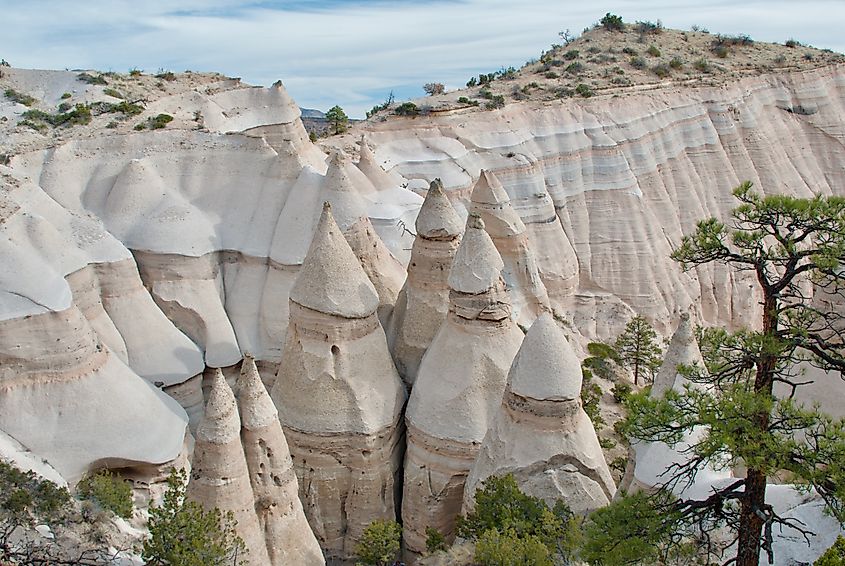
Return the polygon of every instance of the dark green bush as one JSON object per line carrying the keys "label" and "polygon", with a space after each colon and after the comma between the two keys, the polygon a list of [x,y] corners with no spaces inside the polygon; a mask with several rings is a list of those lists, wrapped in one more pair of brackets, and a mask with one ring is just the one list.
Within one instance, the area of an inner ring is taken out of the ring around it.
{"label": "dark green bush", "polygon": [[604,27],[607,31],[623,31],[624,27],[624,24],[621,16],[615,15],[608,12],[600,21],[600,25]]}
{"label": "dark green bush", "polygon": [[377,566],[388,565],[392,564],[399,554],[401,549],[401,539],[402,529],[400,525],[394,521],[386,520],[375,520],[368,525],[354,551],[363,564]]}
{"label": "dark green bush", "polygon": [[683,60],[678,57],[674,57],[669,61],[669,65],[672,69],[677,70],[681,69],[683,66]]}
{"label": "dark green bush", "polygon": [[77,79],[88,84],[97,85],[107,85],[108,83],[105,78],[101,75],[93,75],[84,72],[77,75]]}
{"label": "dark green bush", "polygon": [[784,42],[784,46],[791,48],[800,47],[802,44],[796,40],[791,38]]}
{"label": "dark green bush", "polygon": [[664,63],[659,64],[652,67],[652,72],[660,78],[662,79],[667,77],[671,75],[671,68],[668,64]]}
{"label": "dark green bush", "polygon": [[631,66],[637,69],[644,69],[647,65],[646,60],[641,57],[631,57],[630,62]]}
{"label": "dark green bush", "polygon": [[105,88],[103,92],[106,95],[114,98],[123,99],[124,97],[120,92],[115,89],[111,88]]}
{"label": "dark green bush", "polygon": [[580,52],[577,50],[569,50],[563,54],[563,59],[568,60],[573,60],[579,57]]}
{"label": "dark green bush", "polygon": [[659,19],[657,22],[645,21],[637,21],[635,25],[635,29],[638,33],[643,34],[657,34],[662,33],[664,28],[662,23]]}
{"label": "dark green bush", "polygon": [[22,93],[10,88],[5,90],[4,93],[5,97],[13,102],[21,104],[28,107],[32,106],[37,100],[33,97],[29,95]]}
{"label": "dark green bush", "polygon": [[149,119],[149,128],[153,130],[165,128],[169,122],[173,121],[173,117],[167,114],[159,114]]}
{"label": "dark green bush", "polygon": [[130,77],[140,77],[142,74],[141,70],[140,70],[136,68],[132,68],[134,69],[130,69],[129,73]]}
{"label": "dark green bush", "polygon": [[394,111],[395,114],[402,116],[415,116],[419,114],[419,109],[415,103],[411,102],[406,102],[399,105]]}
{"label": "dark green bush", "polygon": [[729,52],[728,48],[723,45],[714,45],[711,50],[717,57],[721,58],[725,58],[728,56]]}
{"label": "dark green bush", "polygon": [[154,76],[157,78],[168,81],[172,82],[172,81],[176,80],[176,75],[171,71],[167,71],[161,70]]}
{"label": "dark green bush", "polygon": [[700,58],[693,63],[693,67],[698,71],[703,72],[710,72],[711,69],[710,64],[705,58]]}
{"label": "dark green bush", "polygon": [[496,109],[501,108],[505,106],[505,100],[503,95],[493,95],[487,103],[485,104],[485,108],[492,110],[492,109]]}
{"label": "dark green bush", "polygon": [[549,548],[541,542],[538,537],[531,535],[520,538],[512,531],[501,532],[492,529],[483,533],[476,542],[474,558],[477,564],[481,566],[554,566]]}
{"label": "dark green bush", "polygon": [[560,77],[561,76],[557,73],[553,71],[549,71],[544,74],[545,78],[550,79],[556,79]]}
{"label": "dark green bush", "polygon": [[61,99],[66,99],[71,98],[72,94],[68,92],[66,92],[62,94]]}
{"label": "dark green bush", "polygon": [[431,527],[426,527],[425,531],[426,537],[426,549],[429,554],[432,554],[436,552],[446,550],[446,540],[443,534],[436,529]]}
{"label": "dark green bush", "polygon": [[660,57],[661,55],[661,51],[655,45],[651,45],[647,50],[646,53],[651,56],[656,57]]}
{"label": "dark green bush", "polygon": [[579,62],[573,62],[565,68],[565,72],[573,74],[578,74],[583,71],[584,65]]}
{"label": "dark green bush", "polygon": [[67,102],[63,102],[59,104],[57,108],[58,112],[66,112],[72,108],[71,104]]}
{"label": "dark green bush", "polygon": [[127,519],[132,516],[133,508],[132,490],[130,484],[119,477],[109,470],[105,469],[83,479],[77,486],[77,490],[81,499],[96,501],[103,508],[111,511],[117,516]]}
{"label": "dark green bush", "polygon": [[633,56],[639,55],[636,49],[629,47],[625,47],[622,49],[622,53],[625,54]]}
{"label": "dark green bush", "polygon": [[616,403],[621,403],[630,395],[632,391],[632,387],[630,384],[623,382],[617,382],[611,390],[611,392]]}

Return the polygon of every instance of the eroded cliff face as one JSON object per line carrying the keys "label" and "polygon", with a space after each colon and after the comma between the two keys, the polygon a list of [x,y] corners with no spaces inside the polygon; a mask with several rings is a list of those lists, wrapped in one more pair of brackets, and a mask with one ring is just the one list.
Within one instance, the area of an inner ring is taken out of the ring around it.
{"label": "eroded cliff face", "polygon": [[548,221],[538,210],[538,204],[550,198],[577,255],[579,278],[576,294],[557,304],[572,316],[579,332],[602,338],[612,334],[618,314],[632,310],[650,317],[665,334],[671,331],[671,314],[693,307],[708,322],[739,326],[753,321],[756,302],[745,282],[720,269],[699,269],[686,275],[668,256],[697,220],[713,215],[722,218],[737,204],[729,192],[742,181],[751,179],[762,192],[808,196],[815,193],[842,194],[845,189],[845,155],[842,151],[845,128],[842,118],[845,107],[845,66],[781,75],[763,75],[718,88],[674,87],[578,101],[538,103],[512,103],[497,111],[457,110],[427,117],[371,123],[364,126],[380,163],[408,178],[414,189],[439,176],[452,199],[467,203],[481,168],[492,171],[503,185],[528,229],[535,250],[549,249],[542,232],[531,227]]}

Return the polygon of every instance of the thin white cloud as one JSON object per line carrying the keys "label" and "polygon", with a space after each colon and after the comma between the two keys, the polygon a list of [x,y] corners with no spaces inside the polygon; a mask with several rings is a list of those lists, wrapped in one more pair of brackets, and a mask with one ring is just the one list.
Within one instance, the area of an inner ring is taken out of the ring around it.
{"label": "thin white cloud", "polygon": [[782,41],[791,37],[818,46],[845,52],[839,24],[845,20],[845,3],[838,0],[803,0],[798,8],[796,0],[757,0],[740,2],[723,0],[610,0],[599,10],[582,2],[543,0],[472,0],[435,2],[309,3],[320,10],[291,9],[302,2],[238,2],[234,0],[154,0],[142,2],[123,0],[101,3],[69,2],[65,0],[0,0],[0,11],[4,16],[4,31],[0,39],[0,55],[18,66],[44,68],[92,68],[123,71],[136,66],[153,72],[159,68],[221,71],[255,84],[269,84],[281,78],[300,105],[324,109],[338,103],[358,117],[393,90],[406,95],[421,95],[420,85],[437,80],[452,88],[462,86],[469,76],[511,65],[518,66],[558,40],[557,32],[567,27],[577,33],[609,11],[622,15],[627,21],[660,19],[669,27],[688,28],[695,23],[721,33],[746,33],[759,40]]}

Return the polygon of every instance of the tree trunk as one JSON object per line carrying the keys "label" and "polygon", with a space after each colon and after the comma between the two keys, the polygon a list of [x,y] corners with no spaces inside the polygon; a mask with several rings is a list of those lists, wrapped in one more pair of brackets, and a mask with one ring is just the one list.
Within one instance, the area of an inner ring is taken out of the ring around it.
{"label": "tree trunk", "polygon": [[758,566],[763,529],[766,520],[757,513],[764,509],[767,477],[757,470],[749,469],[746,476],[745,495],[742,500],[739,520],[737,557],[736,566]]}
{"label": "tree trunk", "polygon": [[[741,503],[738,531],[738,545],[736,566],[758,566],[764,525],[767,519],[765,513],[767,478],[764,472],[750,467],[747,471],[743,497]],[[776,355],[764,354],[757,360],[757,369],[754,382],[754,390],[757,394],[771,397],[773,393],[774,376],[777,360]],[[777,330],[777,299],[761,278],[764,291],[762,326],[762,333],[774,336]],[[762,432],[768,430],[772,416],[767,412],[760,412],[753,416],[756,427]]]}

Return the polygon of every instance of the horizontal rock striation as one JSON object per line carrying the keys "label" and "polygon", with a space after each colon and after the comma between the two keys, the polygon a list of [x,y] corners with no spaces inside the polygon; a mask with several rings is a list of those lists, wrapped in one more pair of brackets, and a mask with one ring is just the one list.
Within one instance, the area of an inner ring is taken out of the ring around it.
{"label": "horizontal rock striation", "polygon": [[[438,176],[448,191],[465,202],[481,169],[492,171],[502,183],[527,227],[539,220],[534,205],[538,195],[550,197],[577,256],[580,273],[578,291],[568,312],[587,314],[578,327],[587,336],[611,337],[608,327],[619,323],[617,314],[630,308],[654,321],[660,330],[669,333],[672,313],[693,307],[706,322],[740,326],[755,321],[756,299],[749,294],[747,281],[717,267],[698,268],[688,276],[667,257],[682,235],[692,231],[697,220],[712,215],[723,219],[736,204],[729,191],[743,180],[752,180],[761,191],[806,196],[816,193],[845,195],[845,179],[842,175],[845,103],[845,68],[841,65],[810,71],[749,77],[719,88],[665,88],[644,93],[567,102],[513,103],[495,112],[467,111],[416,119],[398,128],[392,123],[368,122],[364,128],[379,161],[391,163],[391,170],[410,178],[413,189]],[[789,111],[798,107],[812,110],[803,114]]]}

